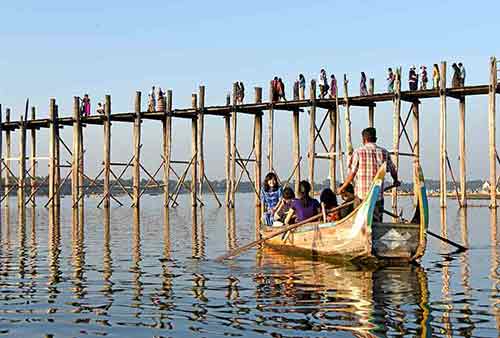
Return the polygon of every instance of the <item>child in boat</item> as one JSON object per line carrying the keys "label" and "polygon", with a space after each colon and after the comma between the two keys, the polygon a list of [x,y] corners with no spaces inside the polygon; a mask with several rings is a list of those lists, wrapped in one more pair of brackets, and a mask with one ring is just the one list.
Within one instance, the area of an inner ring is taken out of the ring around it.
{"label": "child in boat", "polygon": [[[352,202],[355,198],[354,190],[354,186],[352,184],[348,184],[350,185],[347,185],[343,192],[341,194],[343,201],[342,205]],[[340,210],[340,218],[342,219],[351,213],[354,209],[354,207],[352,203],[350,205],[345,207]]]}
{"label": "child in boat", "polygon": [[264,206],[264,223],[267,225],[273,225],[273,216],[275,212],[276,207],[283,196],[283,190],[278,181],[276,174],[271,172],[266,175],[263,183],[263,187],[261,193],[261,200]]}
{"label": "child in boat", "polygon": [[317,215],[320,211],[320,203],[315,199],[310,196],[311,186],[308,181],[303,180],[299,184],[298,199],[293,200],[291,204],[291,210],[288,214],[285,220],[285,224],[290,224],[291,220],[295,219],[295,223],[301,222],[313,216]]}
{"label": "child in boat", "polygon": [[324,222],[331,222],[336,221],[340,219],[340,211],[330,212],[329,211],[334,208],[338,207],[338,203],[336,194],[329,188],[326,188],[321,192],[320,197],[321,206],[323,217]]}
{"label": "child in boat", "polygon": [[285,187],[283,190],[283,196],[276,207],[276,209],[274,215],[274,219],[273,226],[282,226],[287,214],[290,210],[292,201],[295,199],[295,195],[293,190],[289,187]]}

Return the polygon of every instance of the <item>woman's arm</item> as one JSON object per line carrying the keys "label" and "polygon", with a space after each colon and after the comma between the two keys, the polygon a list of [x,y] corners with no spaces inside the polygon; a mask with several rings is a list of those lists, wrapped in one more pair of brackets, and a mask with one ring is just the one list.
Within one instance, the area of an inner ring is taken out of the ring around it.
{"label": "woman's arm", "polygon": [[289,209],[289,210],[285,219],[285,224],[288,225],[290,221],[295,214],[295,211],[293,209]]}
{"label": "woman's arm", "polygon": [[323,221],[326,222],[327,220],[327,215],[326,208],[324,203],[321,203],[321,210],[323,218]]}

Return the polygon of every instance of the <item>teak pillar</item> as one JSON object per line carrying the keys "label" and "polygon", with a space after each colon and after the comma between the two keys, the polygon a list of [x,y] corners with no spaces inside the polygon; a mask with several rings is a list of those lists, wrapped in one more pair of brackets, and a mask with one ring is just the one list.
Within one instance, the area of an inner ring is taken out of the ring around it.
{"label": "teak pillar", "polygon": [[80,103],[80,97],[73,97],[73,138],[72,161],[72,176],[71,180],[72,186],[72,203],[73,215],[76,222],[78,215],[78,200],[80,197],[79,170],[81,153],[80,152],[81,147],[80,142],[81,139],[80,134],[81,128],[79,107]]}
{"label": "teak pillar", "polygon": [[497,63],[495,57],[491,57],[490,62],[490,75],[489,98],[488,127],[489,133],[489,151],[490,173],[490,208],[497,208],[496,193],[496,146],[496,100],[497,78]]}
{"label": "teak pillar", "polygon": [[[5,170],[5,187],[4,189],[6,197],[5,198],[5,205],[8,209],[9,205],[9,199],[8,195],[10,190],[11,180],[10,181],[11,176],[10,172],[11,164],[10,166],[11,156],[11,131],[8,129],[6,129],[5,136],[5,141],[6,151],[4,159],[4,164],[7,170]],[[6,121],[7,125],[10,121],[10,112],[11,112],[10,108],[6,108]]]}
{"label": "teak pillar", "polygon": [[[198,131],[197,133],[198,123],[196,117],[192,117],[192,145],[191,147],[193,162],[191,169],[192,174],[191,177],[191,198],[193,213],[193,217],[196,217],[197,197],[198,199],[197,193],[198,171],[198,159],[197,161],[198,154],[197,143]],[[197,108],[197,94],[192,94],[192,108],[196,110]]]}
{"label": "teak pillar", "polygon": [[420,113],[419,108],[420,101],[416,100],[412,102],[413,127],[413,154],[414,158],[413,163],[414,161],[413,176],[413,182],[415,182],[418,174],[417,169],[420,164],[420,122],[419,117]]}
{"label": "teak pillar", "polygon": [[[32,127],[31,131],[31,137],[30,160],[30,185],[31,189],[30,194],[32,194],[31,204],[33,208],[36,206],[35,199],[35,194],[33,194],[36,188],[37,183],[36,182],[36,168],[37,164],[36,155],[36,129]],[[36,108],[32,106],[31,113],[31,119],[33,122],[36,118]],[[0,122],[1,124],[1,119]]]}
{"label": "teak pillar", "polygon": [[[231,207],[231,201],[230,197],[231,191],[231,131],[230,133],[231,127],[231,116],[227,114],[224,118],[225,142],[225,172],[226,182],[225,197],[226,207]],[[226,106],[230,106],[231,102],[231,98],[229,94],[226,98]]]}
{"label": "teak pillar", "polygon": [[465,132],[466,128],[465,123],[466,119],[465,112],[465,96],[461,96],[459,100],[459,152],[460,182],[460,204],[463,208],[467,203],[467,193],[466,170],[466,139]]}
{"label": "teak pillar", "polygon": [[21,115],[19,129],[19,163],[18,168],[19,172],[18,177],[18,208],[24,210],[25,200],[25,189],[26,167],[26,123]]}
{"label": "teak pillar", "polygon": [[345,73],[344,75],[343,87],[344,91],[344,98],[346,110],[345,115],[345,123],[346,129],[345,133],[347,158],[347,163],[351,162],[350,161],[351,156],[353,152],[352,138],[351,119],[349,99],[348,92],[348,83],[347,76]]}
{"label": "teak pillar", "polygon": [[[399,136],[400,132],[400,125],[401,103],[401,68],[399,68],[396,74],[395,88],[394,99],[393,124],[393,162],[397,170],[399,170],[399,154],[400,140]],[[393,213],[397,214],[397,188],[393,188],[392,191],[391,206],[392,204]]]}
{"label": "teak pillar", "polygon": [[295,170],[294,175],[294,189],[297,193],[299,187],[299,183],[301,178],[300,152],[300,116],[298,110],[294,110],[292,114],[293,133],[292,137],[293,151],[292,149],[293,157],[293,165]]}
{"label": "teak pillar", "polygon": [[[3,112],[2,111],[2,106],[0,103],[0,157],[4,158],[3,157],[3,135],[2,120],[2,116]],[[0,162],[0,190],[2,195],[4,194],[5,188],[3,185],[4,184],[3,179],[3,163]],[[0,201],[0,205],[1,207],[1,203]]]}
{"label": "teak pillar", "polygon": [[140,159],[141,137],[141,92],[137,91],[136,93],[134,106],[135,114],[133,129],[133,145],[134,149],[133,170],[133,206],[138,210],[140,206]]}
{"label": "teak pillar", "polygon": [[315,151],[316,119],[316,84],[315,80],[311,80],[310,93],[310,99],[311,103],[310,110],[309,136],[309,152],[308,156],[309,164],[309,182],[311,185],[311,196],[314,196],[314,188],[315,156]]}
{"label": "teak pillar", "polygon": [[55,212],[54,214],[55,182],[55,167],[56,163],[55,158],[56,157],[55,150],[56,127],[55,121],[56,115],[56,108],[55,99],[51,97],[49,108],[49,166],[48,164],[49,185],[48,187],[49,193],[48,197],[50,201],[49,205],[49,224],[53,224]]}
{"label": "teak pillar", "polygon": [[[169,208],[169,200],[170,192],[169,188],[170,174],[171,152],[171,147],[172,117],[172,90],[168,90],[167,92],[166,113],[162,122],[163,128],[163,146],[164,168],[163,174],[164,188],[164,208],[167,209]],[[168,217],[167,212],[164,217]]]}
{"label": "teak pillar", "polygon": [[337,131],[337,111],[338,107],[335,105],[335,109],[331,109],[328,111],[330,124],[329,131],[329,154],[330,158],[329,163],[330,189],[333,191],[336,191],[337,172],[336,173],[337,153],[336,149]]}
{"label": "teak pillar", "polygon": [[[374,115],[375,107],[372,103],[368,108],[368,126],[370,127],[374,127]],[[374,79],[370,77],[369,81],[368,94],[371,95],[369,96],[374,95]]]}
{"label": "teak pillar", "polygon": [[205,86],[199,86],[199,99],[197,119],[198,126],[197,127],[197,149],[198,171],[198,192],[200,200],[203,201],[202,197],[203,193],[203,186],[205,174],[204,151],[204,118],[205,96]]}
{"label": "teak pillar", "polygon": [[273,98],[274,100],[273,93],[273,85],[272,80],[270,84],[269,95],[269,100],[271,104],[270,103],[268,122],[268,172],[274,172],[273,157],[273,146],[274,146],[273,142],[274,120],[274,105]]}
{"label": "teak pillar", "polygon": [[104,195],[104,208],[110,208],[110,195],[111,197],[110,188],[110,173],[111,151],[111,98],[110,94],[105,96],[104,117],[103,125],[104,133],[104,142],[103,146],[104,158],[104,173],[103,181],[104,189],[103,193]]}
{"label": "teak pillar", "polygon": [[[262,207],[260,198],[262,175],[262,112],[258,112],[260,113],[255,114],[254,121],[254,134],[255,162],[254,171],[255,189],[257,193],[255,197],[255,238],[258,239],[260,238],[260,228],[262,213]],[[255,87],[255,103],[262,103],[262,88],[258,87]]]}
{"label": "teak pillar", "polygon": [[236,161],[237,139],[237,113],[236,109],[237,97],[237,90],[236,83],[234,83],[233,88],[232,99],[233,109],[231,117],[231,131],[230,135],[231,137],[230,148],[231,152],[230,169],[230,190],[231,192],[230,197],[230,201],[231,207],[235,207],[236,182]]}
{"label": "teak pillar", "polygon": [[447,187],[446,156],[447,126],[446,117],[447,113],[446,108],[446,63],[444,60],[440,65],[440,88],[439,92],[440,96],[440,157],[439,165],[440,169],[440,207],[444,208],[447,204]]}

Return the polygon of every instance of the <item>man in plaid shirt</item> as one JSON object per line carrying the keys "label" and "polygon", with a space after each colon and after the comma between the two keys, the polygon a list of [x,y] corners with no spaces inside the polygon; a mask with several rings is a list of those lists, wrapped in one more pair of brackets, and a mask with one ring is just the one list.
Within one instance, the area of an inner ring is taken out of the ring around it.
{"label": "man in plaid shirt", "polygon": [[[344,183],[339,189],[338,193],[342,193],[345,188],[354,180],[355,186],[355,193],[358,204],[368,196],[374,177],[383,163],[386,163],[387,171],[389,171],[394,181],[394,186],[399,186],[398,175],[395,167],[387,150],[376,145],[377,138],[375,128],[367,128],[362,131],[363,146],[355,150],[350,160],[348,177]],[[374,221],[382,222],[382,211],[384,207],[383,192],[383,184],[382,190],[374,212]]]}

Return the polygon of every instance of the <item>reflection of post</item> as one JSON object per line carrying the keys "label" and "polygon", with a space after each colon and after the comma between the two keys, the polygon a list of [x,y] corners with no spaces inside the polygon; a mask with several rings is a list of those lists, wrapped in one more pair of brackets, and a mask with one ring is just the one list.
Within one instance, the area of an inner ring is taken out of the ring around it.
{"label": "reflection of post", "polygon": [[82,298],[85,294],[85,283],[83,282],[84,278],[85,257],[83,248],[84,238],[83,226],[78,223],[74,223],[72,226],[72,256],[73,276],[72,280],[73,288],[72,288],[76,298]]}
{"label": "reflection of post", "polygon": [[20,278],[25,278],[26,258],[26,227],[25,210],[24,205],[18,207],[18,225],[17,223],[18,231],[18,260],[19,258],[18,269]]}
{"label": "reflection of post", "polygon": [[495,315],[497,332],[500,332],[500,300],[498,297],[498,291],[500,287],[500,248],[498,236],[497,209],[491,209],[490,214],[491,243],[491,264],[490,277],[493,283],[491,290],[492,290],[491,297],[491,304],[494,317]]}
{"label": "reflection of post", "polygon": [[142,304],[141,300],[143,287],[142,288],[141,277],[142,274],[141,269],[141,245],[140,222],[140,208],[134,208],[133,213],[133,232],[132,255],[132,268],[133,278],[132,282],[134,286],[134,295],[133,299],[134,301],[133,306],[138,306]]}
{"label": "reflection of post", "polygon": [[[472,295],[472,290],[469,279],[470,279],[469,250],[467,250],[461,254],[459,258],[461,269],[463,291],[466,298],[470,299]],[[461,228],[462,242],[465,247],[469,247],[468,234],[467,209],[462,207],[459,211],[459,216]],[[471,311],[470,310],[470,305],[466,302],[464,305],[464,309],[463,313],[465,318],[464,323],[468,323],[470,326],[471,321],[470,316]],[[472,331],[473,327],[472,324],[468,329]]]}
{"label": "reflection of post", "polygon": [[110,232],[110,209],[105,207],[104,212],[104,234],[103,257],[103,281],[104,285],[103,290],[106,296],[108,296],[110,301],[112,301],[112,288],[113,284],[111,280],[112,276],[113,267],[112,263],[111,247],[110,243],[111,239]]}
{"label": "reflection of post", "polygon": [[33,206],[33,208],[31,208],[31,222],[30,253],[29,258],[30,256],[30,262],[29,264],[31,269],[30,273],[32,277],[38,276],[37,275],[37,260],[38,248],[36,234],[36,210]]}
{"label": "reflection of post", "polygon": [[[449,270],[450,266],[450,262],[444,259],[443,263],[442,274],[442,298],[444,306],[443,319],[445,334],[447,337],[451,337],[452,330],[450,314],[452,313],[453,308],[451,304],[452,302],[452,298],[450,294],[450,274]],[[447,209],[441,207],[441,236],[447,239]],[[444,242],[441,242],[441,246],[445,246]]]}

